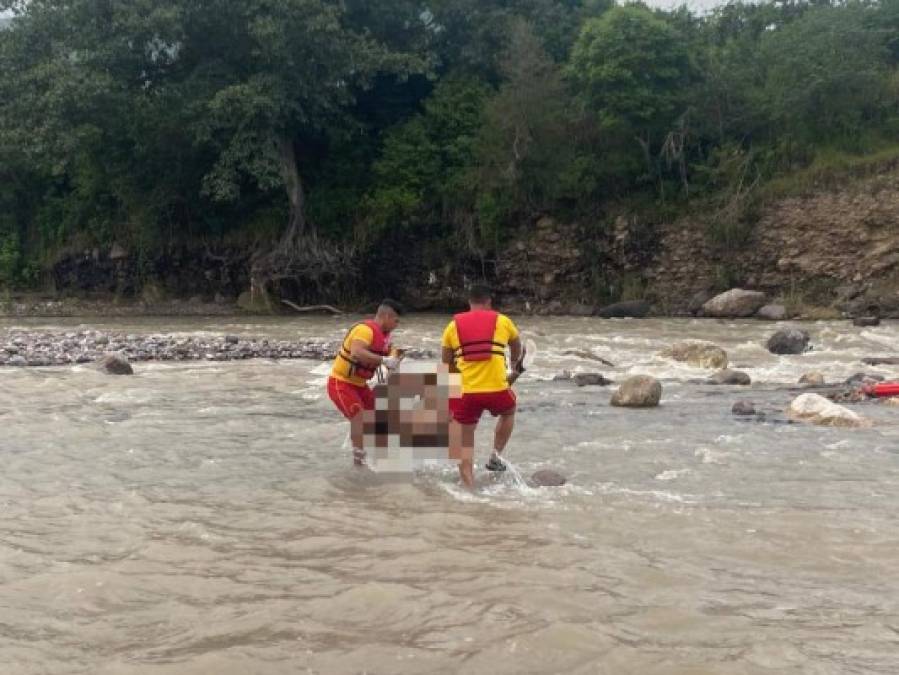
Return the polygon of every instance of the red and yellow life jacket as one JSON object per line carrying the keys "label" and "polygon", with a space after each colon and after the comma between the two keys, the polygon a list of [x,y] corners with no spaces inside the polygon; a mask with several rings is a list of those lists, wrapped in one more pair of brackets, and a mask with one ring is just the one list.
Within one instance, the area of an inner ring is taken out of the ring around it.
{"label": "red and yellow life jacket", "polygon": [[354,360],[350,350],[351,346],[348,342],[353,329],[360,325],[364,325],[370,328],[373,334],[372,343],[367,346],[368,350],[381,356],[389,356],[390,335],[384,333],[379,324],[372,320],[365,320],[350,327],[338,353],[338,358],[344,360],[349,366],[348,377],[356,377],[368,381],[375,375],[377,369],[371,369]]}
{"label": "red and yellow life jacket", "polygon": [[454,352],[455,359],[464,358],[466,362],[486,361],[495,356],[505,357],[506,343],[494,341],[499,314],[491,310],[474,310],[455,315],[454,319],[460,346]]}

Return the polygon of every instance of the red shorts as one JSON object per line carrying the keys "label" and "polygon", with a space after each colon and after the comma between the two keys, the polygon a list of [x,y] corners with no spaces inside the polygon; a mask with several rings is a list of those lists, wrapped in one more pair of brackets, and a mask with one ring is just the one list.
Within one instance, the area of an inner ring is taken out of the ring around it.
{"label": "red shorts", "polygon": [[327,388],[328,395],[340,412],[348,419],[355,417],[358,413],[364,410],[373,410],[375,405],[374,391],[366,385],[358,386],[337,379],[333,377],[329,377]]}
{"label": "red shorts", "polygon": [[509,414],[515,411],[516,405],[516,398],[511,388],[500,392],[463,394],[462,398],[454,398],[449,401],[450,409],[453,419],[464,425],[472,425],[477,424],[482,414],[485,410],[494,416]]}

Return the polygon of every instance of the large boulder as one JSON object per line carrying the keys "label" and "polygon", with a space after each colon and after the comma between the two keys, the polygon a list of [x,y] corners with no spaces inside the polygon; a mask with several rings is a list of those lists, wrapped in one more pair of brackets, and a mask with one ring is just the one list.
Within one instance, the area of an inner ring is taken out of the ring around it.
{"label": "large boulder", "polygon": [[760,319],[772,321],[779,321],[784,320],[787,316],[787,311],[784,305],[776,304],[768,304],[761,307],[756,314],[756,317]]}
{"label": "large boulder", "polygon": [[766,295],[758,291],[751,291],[737,288],[718,295],[707,302],[703,305],[703,314],[710,317],[729,318],[738,318],[749,317],[755,314],[766,302]]}
{"label": "large boulder", "polygon": [[104,372],[114,375],[133,375],[133,369],[129,361],[123,354],[116,352],[111,352],[106,354],[97,361],[97,366]]}
{"label": "large boulder", "polygon": [[723,369],[718,371],[706,380],[706,384],[717,385],[751,385],[751,379],[747,373],[740,371],[727,369]]}
{"label": "large boulder", "polygon": [[661,356],[681,362],[685,362],[694,367],[718,369],[726,368],[728,364],[728,357],[725,350],[710,342],[694,341],[686,341],[675,344],[661,352]]}
{"label": "large boulder", "polygon": [[635,301],[625,301],[616,303],[600,308],[596,315],[603,318],[644,318],[649,314],[651,307],[648,302],[641,300]]}
{"label": "large boulder", "polygon": [[817,394],[808,393],[799,396],[791,402],[787,412],[791,418],[823,426],[859,428],[870,426],[872,422],[848,409],[833,402]]}
{"label": "large boulder", "polygon": [[774,354],[801,354],[808,350],[810,337],[807,331],[796,329],[779,330],[771,336],[767,342],[767,349]]}
{"label": "large boulder", "polygon": [[611,398],[611,405],[619,407],[645,408],[658,406],[661,398],[662,388],[660,382],[653,377],[638,375],[625,380]]}

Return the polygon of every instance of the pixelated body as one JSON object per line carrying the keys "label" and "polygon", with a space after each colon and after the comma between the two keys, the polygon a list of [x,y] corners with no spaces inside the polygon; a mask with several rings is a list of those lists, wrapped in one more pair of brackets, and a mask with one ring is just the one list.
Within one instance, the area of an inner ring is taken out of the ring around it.
{"label": "pixelated body", "polygon": [[404,363],[401,371],[395,371],[388,376],[387,381],[374,387],[375,408],[363,414],[364,443],[370,468],[379,473],[409,473],[418,468],[447,461],[449,457],[449,426],[450,422],[449,399],[461,397],[461,377],[456,373],[450,373],[446,367],[438,364]]}

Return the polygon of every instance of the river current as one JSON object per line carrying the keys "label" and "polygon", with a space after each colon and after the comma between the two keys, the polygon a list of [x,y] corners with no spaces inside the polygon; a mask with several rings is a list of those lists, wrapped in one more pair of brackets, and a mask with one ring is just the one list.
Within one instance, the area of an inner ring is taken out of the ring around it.
{"label": "river current", "polygon": [[[801,373],[818,369],[832,383],[863,370],[899,378],[899,367],[863,367],[860,358],[899,353],[897,323],[859,330],[843,322],[805,323],[815,349],[801,356],[773,356],[762,345],[777,324],[704,320],[624,320],[521,318],[518,325],[539,348],[533,366],[517,384],[520,412],[508,455],[523,474],[552,467],[570,479],[563,488],[532,489],[480,473],[474,494],[459,489],[454,467],[434,468],[391,482],[351,468],[346,426],[324,393],[327,365],[311,361],[136,363],[134,377],[105,376],[88,366],[0,369],[0,674],[83,674],[581,673],[694,675],[899,673],[899,408],[866,403],[853,408],[875,422],[870,429],[838,429],[740,420],[730,414],[732,403],[745,397],[768,409],[785,409]],[[14,328],[85,328],[159,334],[229,334],[276,339],[339,338],[350,321],[346,317],[287,319],[0,320],[0,345]],[[732,365],[751,374],[752,387],[714,387],[690,382],[709,373],[656,355],[675,341],[707,339],[727,349]],[[647,411],[610,408],[611,388],[579,387],[551,378],[565,370],[601,372],[615,381],[640,372],[662,380],[662,406]],[[405,318],[394,343],[436,349],[446,316]],[[493,421],[485,418],[478,435],[478,465],[484,465]],[[586,350],[615,364],[610,368],[565,351]]]}

